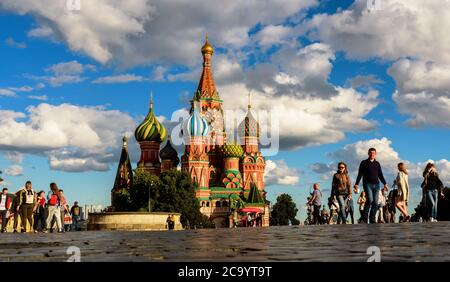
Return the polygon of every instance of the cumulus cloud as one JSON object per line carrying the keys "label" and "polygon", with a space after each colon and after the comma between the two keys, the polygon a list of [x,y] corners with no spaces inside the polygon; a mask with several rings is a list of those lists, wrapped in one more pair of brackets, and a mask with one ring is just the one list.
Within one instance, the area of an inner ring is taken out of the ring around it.
{"label": "cumulus cloud", "polygon": [[0,96],[11,97],[17,96],[15,95],[17,94],[13,91],[9,89],[1,88],[0,89]]}
{"label": "cumulus cloud", "polygon": [[0,135],[0,150],[13,151],[22,154],[31,154],[48,157],[51,168],[58,170],[76,171],[97,170],[106,170],[110,164],[115,162],[121,144],[121,135],[126,131],[129,136],[134,129],[135,123],[132,117],[117,110],[109,110],[93,107],[74,106],[70,104],[52,105],[44,103],[35,106],[31,106],[26,109],[26,113],[0,110],[0,131],[8,133]]}
{"label": "cumulus cloud", "polygon": [[219,8],[215,2],[198,0],[177,2],[160,0],[152,1],[145,0],[123,1],[112,0],[98,1],[84,1],[80,11],[71,11],[59,2],[51,0],[45,0],[37,2],[30,0],[6,0],[1,2],[0,7],[8,11],[32,15],[37,19],[39,26],[29,31],[28,36],[48,37],[50,36],[66,43],[71,50],[84,53],[101,63],[106,63],[114,59],[123,65],[133,66],[139,64],[159,63],[170,64],[195,65],[200,54],[198,49],[199,39],[204,37],[206,32],[216,39],[217,43],[228,48],[240,48],[249,43],[248,33],[256,24],[269,25],[276,25],[287,18],[296,15],[299,11],[318,4],[316,0],[248,1],[224,1]]}
{"label": "cumulus cloud", "polygon": [[47,95],[31,95],[27,97],[30,99],[32,99],[42,101],[47,101],[48,99]]}
{"label": "cumulus cloud", "polygon": [[[216,83],[219,91],[224,101],[224,107],[228,109],[245,108],[248,102],[245,94],[252,92],[252,107],[256,114],[260,113],[259,122],[268,129],[272,118],[278,122],[279,143],[281,150],[294,150],[302,147],[332,143],[344,139],[346,130],[354,132],[373,130],[376,126],[375,122],[365,119],[365,117],[372,109],[378,105],[378,91],[372,90],[362,93],[350,88],[337,87],[328,82],[328,76],[332,67],[330,60],[335,56],[328,46],[316,43],[302,48],[296,52],[284,50],[279,51],[284,54],[293,52],[292,56],[286,56],[275,54],[271,65],[258,65],[247,74],[239,68],[234,67],[235,73],[239,73],[237,77]],[[274,67],[281,62],[287,62],[282,70]],[[228,67],[235,64],[228,63]],[[289,64],[287,58],[291,58]]]}
{"label": "cumulus cloud", "polygon": [[[55,64],[51,65],[44,69],[47,75],[39,76],[35,75],[25,74],[25,77],[34,80],[40,81],[44,81],[54,87],[60,86],[64,84],[78,83],[84,81],[86,78],[82,76],[85,71],[95,71],[95,66],[88,64],[84,65],[75,60],[67,62],[62,62]],[[45,85],[41,82],[36,85],[41,88]]]}
{"label": "cumulus cloud", "polygon": [[349,57],[361,59],[376,57],[395,60],[404,57],[422,58],[428,60],[450,62],[450,43],[449,38],[446,34],[450,26],[450,1],[386,0],[380,1],[380,8],[376,10],[367,9],[367,0],[356,0],[348,9],[340,11],[334,14],[323,14],[315,15],[309,24],[313,30],[311,36],[331,45],[337,50],[345,51]]}
{"label": "cumulus cloud", "polygon": [[334,49],[344,51],[349,58],[368,59],[375,57],[395,62],[388,72],[395,80],[398,88],[393,94],[392,98],[397,105],[400,113],[411,116],[407,123],[411,126],[423,126],[427,125],[449,127],[450,113],[449,114],[450,98],[449,86],[450,82],[450,39],[446,34],[450,26],[450,1],[392,0],[378,1],[380,5],[377,9],[367,9],[367,0],[358,0],[347,9],[333,14],[322,14],[314,16],[312,20],[308,22],[311,37],[331,45]]}
{"label": "cumulus cloud", "polygon": [[378,79],[375,75],[371,74],[372,75],[358,75],[348,80],[349,83],[352,88],[365,87],[369,87],[374,84],[380,84],[384,83],[382,80]]}
{"label": "cumulus cloud", "polygon": [[145,78],[141,76],[132,74],[123,74],[119,75],[109,76],[104,77],[100,77],[94,80],[93,83],[100,84],[120,83],[136,82],[140,82],[145,80]]}
{"label": "cumulus cloud", "polygon": [[5,174],[9,176],[19,176],[23,175],[23,167],[19,165],[12,165],[5,169]]}
{"label": "cumulus cloud", "polygon": [[12,37],[8,37],[5,41],[6,45],[10,46],[10,47],[22,49],[26,48],[27,46],[26,44],[22,42],[18,42],[13,39]]}
{"label": "cumulus cloud", "polygon": [[277,161],[270,160],[266,160],[266,167],[264,176],[265,178],[265,186],[276,185],[295,185],[299,183],[299,176],[300,172],[297,169],[288,167],[288,166],[284,160],[275,160]]}

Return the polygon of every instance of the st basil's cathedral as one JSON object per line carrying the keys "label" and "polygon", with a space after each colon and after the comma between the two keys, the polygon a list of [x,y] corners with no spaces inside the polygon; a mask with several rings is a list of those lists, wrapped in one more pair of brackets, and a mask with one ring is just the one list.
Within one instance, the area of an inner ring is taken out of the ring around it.
{"label": "st basil's cathedral", "polygon": [[[221,98],[215,86],[212,70],[211,61],[214,49],[207,39],[201,49],[203,60],[203,67],[198,86],[190,105],[190,116],[183,123],[182,132],[185,143],[184,153],[181,157],[181,170],[191,176],[192,181],[197,184],[196,196],[200,204],[200,210],[218,227],[233,227],[233,221],[239,221],[241,215],[259,215],[262,220],[262,226],[269,226],[269,203],[266,199],[264,179],[265,160],[259,149],[259,124],[252,114],[250,102],[246,115],[238,127],[237,142],[231,136],[227,137]],[[180,162],[177,151],[173,147],[166,128],[155,117],[153,101],[150,101],[149,111],[143,122],[135,129],[135,137],[140,146],[141,153],[137,166],[137,170],[143,170],[151,174],[157,175],[166,170],[177,169]],[[132,170],[127,148],[126,136],[124,142],[112,194],[113,199],[116,192],[122,189],[131,187],[132,175]],[[160,149],[162,142],[166,144]]]}

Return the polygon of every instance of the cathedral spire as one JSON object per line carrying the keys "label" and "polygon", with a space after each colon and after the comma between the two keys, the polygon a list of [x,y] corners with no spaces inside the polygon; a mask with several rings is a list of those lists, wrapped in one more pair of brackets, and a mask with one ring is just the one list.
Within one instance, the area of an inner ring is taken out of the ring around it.
{"label": "cathedral spire", "polygon": [[203,58],[203,67],[202,72],[196,92],[194,96],[194,100],[213,99],[220,100],[218,93],[216,89],[211,67],[211,58],[214,52],[213,46],[209,43],[207,34],[205,37],[205,42],[201,49],[201,51]]}

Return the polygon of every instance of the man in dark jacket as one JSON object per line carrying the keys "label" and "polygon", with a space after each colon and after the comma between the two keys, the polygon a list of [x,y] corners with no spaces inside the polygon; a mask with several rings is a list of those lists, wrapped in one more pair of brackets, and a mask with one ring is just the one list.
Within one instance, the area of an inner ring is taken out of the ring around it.
{"label": "man in dark jacket", "polygon": [[364,190],[367,198],[363,212],[362,223],[367,223],[368,218],[370,223],[376,223],[376,219],[375,219],[378,208],[378,204],[380,188],[380,180],[384,185],[383,189],[387,191],[388,187],[385,179],[383,175],[380,163],[376,159],[376,148],[370,148],[368,152],[368,159],[364,160],[360,163],[358,174],[354,187],[355,193],[359,193],[358,186],[362,177]]}

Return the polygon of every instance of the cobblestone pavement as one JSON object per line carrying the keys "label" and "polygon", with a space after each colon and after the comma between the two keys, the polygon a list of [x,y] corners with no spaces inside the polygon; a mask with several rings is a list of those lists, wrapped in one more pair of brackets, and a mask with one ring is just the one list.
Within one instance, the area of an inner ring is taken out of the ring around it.
{"label": "cobblestone pavement", "polygon": [[61,234],[30,234],[10,233],[0,234],[0,261],[66,261],[71,255],[66,253],[69,247],[74,246],[80,249],[81,261],[362,261],[366,261],[371,256],[366,253],[369,246],[380,247],[381,261],[450,261],[450,222],[439,222],[437,223],[409,223],[399,224],[302,226],[259,228],[217,229],[201,230],[137,232],[112,232],[94,231],[72,232]]}

